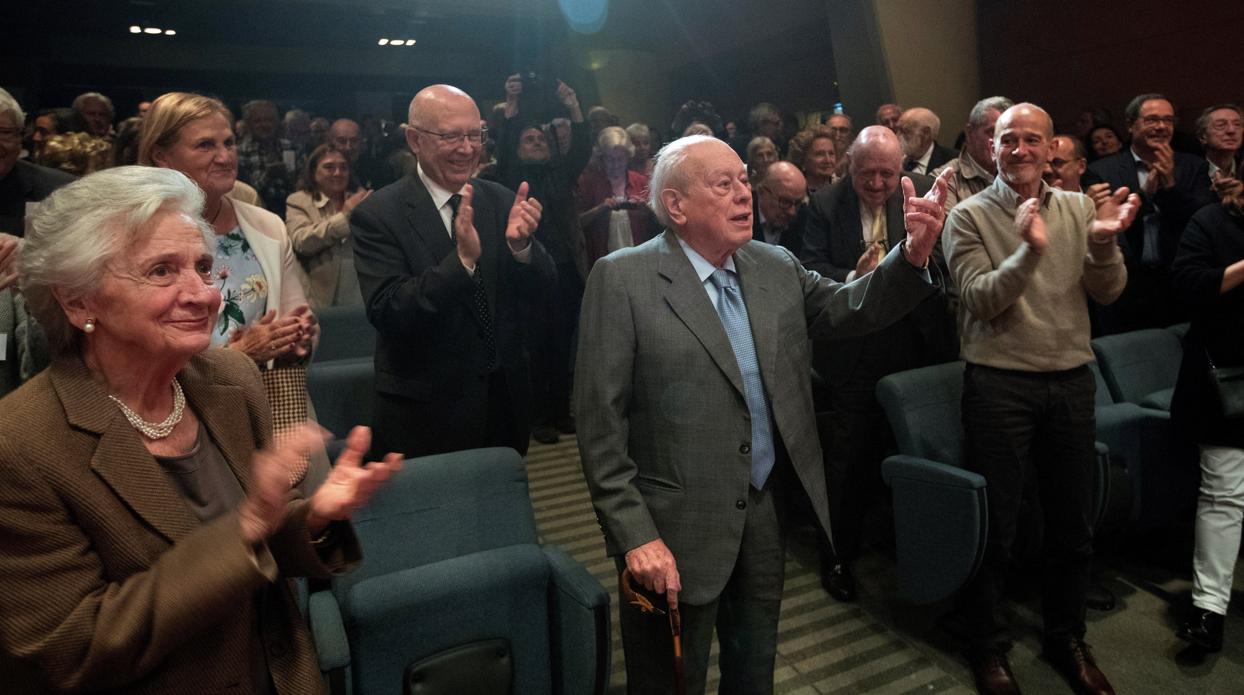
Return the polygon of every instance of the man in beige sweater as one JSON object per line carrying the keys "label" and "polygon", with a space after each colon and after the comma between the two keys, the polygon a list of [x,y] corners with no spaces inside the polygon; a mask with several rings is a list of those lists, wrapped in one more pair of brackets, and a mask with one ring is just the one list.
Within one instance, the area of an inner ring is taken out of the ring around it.
{"label": "man in beige sweater", "polygon": [[998,629],[995,610],[1015,533],[1025,475],[1035,475],[1045,513],[1044,653],[1080,693],[1114,693],[1085,644],[1085,600],[1092,554],[1091,492],[1094,455],[1094,379],[1087,365],[1093,358],[1086,295],[1107,304],[1120,295],[1128,279],[1115,236],[1131,223],[1140,201],[1122,188],[1097,210],[1089,197],[1050,188],[1042,180],[1053,134],[1051,117],[1036,105],[1022,103],[1006,110],[997,121],[991,152],[999,172],[991,185],[953,208],[946,224],[944,244],[949,268],[961,293],[960,317],[962,353],[966,362],[963,405],[966,466],[986,477],[990,527],[983,567],[965,590],[963,602],[971,636],[968,652],[981,693],[1019,692],[1003,650],[995,642]]}

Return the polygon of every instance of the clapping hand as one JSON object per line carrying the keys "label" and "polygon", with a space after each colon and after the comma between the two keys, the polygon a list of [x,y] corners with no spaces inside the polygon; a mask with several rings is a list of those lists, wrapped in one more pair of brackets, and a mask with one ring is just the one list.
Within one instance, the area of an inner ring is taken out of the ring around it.
{"label": "clapping hand", "polygon": [[18,277],[17,264],[19,254],[20,238],[0,232],[0,291],[1,291],[16,283]]}
{"label": "clapping hand", "polygon": [[230,335],[227,347],[241,351],[256,362],[261,364],[282,356],[295,349],[301,337],[302,330],[300,317],[295,315],[287,315],[278,320],[275,310],[270,310],[257,321],[237,329]]}
{"label": "clapping hand", "polygon": [[506,240],[512,252],[516,253],[525,249],[530,243],[530,237],[538,226],[542,212],[542,205],[535,198],[528,198],[529,185],[525,181],[520,184],[512,207],[509,216],[505,233]]}
{"label": "clapping hand", "polygon": [[319,533],[329,522],[348,520],[353,513],[367,504],[376,490],[402,468],[402,454],[388,452],[381,461],[364,465],[364,459],[371,445],[371,432],[368,427],[358,426],[352,429],[347,438],[345,450],[339,455],[328,477],[309,500],[310,507],[306,525],[313,535]]}
{"label": "clapping hand", "polygon": [[297,318],[299,327],[299,336],[293,346],[292,350],[286,354],[299,361],[307,357],[313,349],[319,333],[318,319],[307,305],[303,304],[290,311],[286,316]]}
{"label": "clapping hand", "polygon": [[473,223],[473,188],[472,184],[466,184],[463,189],[454,222],[454,232],[456,240],[458,256],[464,267],[474,269],[476,263],[481,254],[481,242],[477,231]]}
{"label": "clapping hand", "polygon": [[901,183],[903,189],[905,226],[908,233],[905,248],[905,254],[908,261],[917,268],[925,267],[942,230],[945,217],[944,205],[948,191],[949,181],[953,174],[952,170],[946,169],[936,178],[933,185],[923,197],[916,196],[914,185],[909,177],[903,177]]}
{"label": "clapping hand", "polygon": [[1165,143],[1154,147],[1155,160],[1149,164],[1149,175],[1145,185],[1145,191],[1147,195],[1152,196],[1159,191],[1173,186],[1175,182],[1174,175],[1174,154],[1170,145]]}
{"label": "clapping hand", "polygon": [[1097,207],[1095,219],[1090,230],[1090,237],[1094,242],[1103,243],[1130,227],[1140,207],[1139,195],[1129,194],[1128,187],[1121,187]]}
{"label": "clapping hand", "polygon": [[885,249],[883,245],[874,242],[869,244],[859,258],[855,270],[854,278],[859,278],[875,269],[885,255]]}
{"label": "clapping hand", "polygon": [[1015,219],[1016,228],[1022,238],[1036,254],[1041,255],[1048,246],[1048,238],[1044,221],[1039,212],[1040,202],[1036,197],[1023,202],[1018,208]]}
{"label": "clapping hand", "polygon": [[1092,200],[1096,207],[1100,207],[1111,198],[1110,184],[1106,182],[1101,182],[1089,186],[1085,192]]}

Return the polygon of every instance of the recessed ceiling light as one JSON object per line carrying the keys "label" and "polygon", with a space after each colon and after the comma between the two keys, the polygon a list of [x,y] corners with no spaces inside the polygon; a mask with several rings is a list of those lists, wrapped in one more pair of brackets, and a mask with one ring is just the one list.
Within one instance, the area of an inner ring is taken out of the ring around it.
{"label": "recessed ceiling light", "polygon": [[176,35],[176,31],[172,29],[166,29],[165,31],[164,29],[164,34],[168,36],[172,36]]}
{"label": "recessed ceiling light", "polygon": [[158,28],[148,27],[143,30],[145,34],[150,34],[154,35],[162,33],[162,30]]}
{"label": "recessed ceiling light", "polygon": [[380,38],[378,41],[378,45],[383,46],[387,45],[390,41],[386,38]]}
{"label": "recessed ceiling light", "polygon": [[416,40],[412,39],[408,39],[404,42],[406,46],[412,46],[416,44]]}
{"label": "recessed ceiling light", "polygon": [[131,25],[129,28],[129,32],[135,34],[142,33],[142,28],[137,25]]}

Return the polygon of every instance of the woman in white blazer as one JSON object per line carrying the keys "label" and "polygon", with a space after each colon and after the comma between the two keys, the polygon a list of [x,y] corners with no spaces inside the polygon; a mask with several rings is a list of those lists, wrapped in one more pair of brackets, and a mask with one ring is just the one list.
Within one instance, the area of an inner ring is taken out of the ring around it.
{"label": "woman in white blazer", "polygon": [[347,155],[331,144],[324,144],[316,148],[307,159],[298,189],[288,197],[286,203],[286,228],[295,253],[308,277],[307,294],[313,309],[362,303],[349,236],[349,217],[354,208],[372,192],[356,185]]}

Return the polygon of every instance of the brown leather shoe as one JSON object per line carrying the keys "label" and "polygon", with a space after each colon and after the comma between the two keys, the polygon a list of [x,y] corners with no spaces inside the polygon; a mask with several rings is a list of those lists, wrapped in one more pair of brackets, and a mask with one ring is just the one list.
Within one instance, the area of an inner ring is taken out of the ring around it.
{"label": "brown leather shoe", "polygon": [[968,655],[972,669],[976,687],[980,695],[1020,695],[1021,691],[1012,671],[1005,653],[998,651],[991,651],[983,653]]}
{"label": "brown leather shoe", "polygon": [[1115,692],[1107,679],[1096,664],[1089,647],[1083,640],[1071,639],[1062,643],[1047,643],[1044,650],[1045,656],[1060,672],[1076,692],[1082,695],[1114,695]]}

